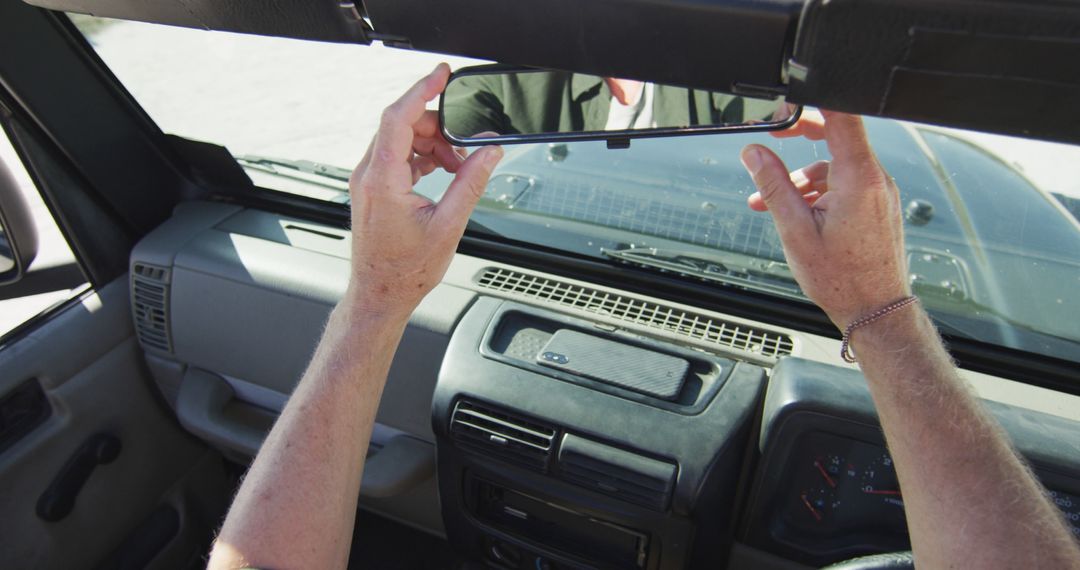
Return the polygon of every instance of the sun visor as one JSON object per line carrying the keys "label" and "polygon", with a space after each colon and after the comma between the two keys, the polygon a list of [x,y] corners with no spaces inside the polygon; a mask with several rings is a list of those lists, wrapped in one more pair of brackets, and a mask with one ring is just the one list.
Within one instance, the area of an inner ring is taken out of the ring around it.
{"label": "sun visor", "polygon": [[376,33],[375,38],[401,47],[475,57],[495,61],[748,94],[783,92],[781,69],[788,56],[804,0],[364,0],[364,6]]}
{"label": "sun visor", "polygon": [[790,83],[789,100],[844,111],[1061,141],[1080,142],[1080,11],[1080,2],[1073,0],[810,0],[803,13],[788,74]]}
{"label": "sun visor", "polygon": [[29,4],[48,9],[107,17],[202,29],[345,43],[370,43],[367,34],[369,28],[354,3],[336,0],[24,0]]}

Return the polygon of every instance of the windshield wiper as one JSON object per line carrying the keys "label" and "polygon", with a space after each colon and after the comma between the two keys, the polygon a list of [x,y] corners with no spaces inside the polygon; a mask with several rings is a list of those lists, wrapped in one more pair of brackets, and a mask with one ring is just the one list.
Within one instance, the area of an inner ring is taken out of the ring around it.
{"label": "windshield wiper", "polygon": [[716,251],[710,252],[684,251],[645,247],[626,247],[618,249],[601,249],[602,255],[622,263],[655,269],[690,278],[733,285],[775,293],[801,300],[806,300],[786,263],[758,258],[733,252]]}
{"label": "windshield wiper", "polygon": [[333,202],[348,203],[348,182],[352,172],[351,170],[328,164],[305,160],[284,159],[267,156],[247,154],[233,157],[242,167],[256,170],[270,174],[292,179],[342,192],[342,197],[333,199]]}

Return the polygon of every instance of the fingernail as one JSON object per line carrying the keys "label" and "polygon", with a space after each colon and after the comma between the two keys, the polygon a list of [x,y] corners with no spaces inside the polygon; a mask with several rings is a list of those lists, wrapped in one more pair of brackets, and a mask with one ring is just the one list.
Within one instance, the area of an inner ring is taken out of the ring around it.
{"label": "fingernail", "polygon": [[493,168],[500,161],[503,156],[504,152],[502,148],[498,146],[489,146],[484,161],[489,168]]}
{"label": "fingernail", "polygon": [[790,179],[793,185],[798,186],[804,185],[809,183],[807,176],[800,170],[790,173]]}
{"label": "fingernail", "polygon": [[762,160],[760,151],[754,146],[747,146],[740,155],[741,162],[751,175],[756,175],[761,168]]}

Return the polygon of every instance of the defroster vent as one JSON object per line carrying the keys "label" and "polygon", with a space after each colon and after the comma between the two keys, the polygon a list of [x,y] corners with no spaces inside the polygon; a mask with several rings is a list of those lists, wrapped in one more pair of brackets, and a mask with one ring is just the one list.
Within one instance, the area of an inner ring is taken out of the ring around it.
{"label": "defroster vent", "polygon": [[456,405],[451,420],[450,435],[460,446],[541,472],[546,472],[549,466],[556,429],[489,406],[461,400]]}
{"label": "defroster vent", "polygon": [[695,339],[725,347],[771,357],[777,357],[792,354],[793,340],[784,334],[723,320],[636,298],[567,283],[521,272],[500,268],[486,268],[476,281],[480,287],[509,295],[554,303]]}
{"label": "defroster vent", "polygon": [[144,347],[172,353],[171,333],[168,320],[169,278],[170,273],[168,269],[140,263],[134,263],[131,276],[132,307],[136,332],[141,343]]}

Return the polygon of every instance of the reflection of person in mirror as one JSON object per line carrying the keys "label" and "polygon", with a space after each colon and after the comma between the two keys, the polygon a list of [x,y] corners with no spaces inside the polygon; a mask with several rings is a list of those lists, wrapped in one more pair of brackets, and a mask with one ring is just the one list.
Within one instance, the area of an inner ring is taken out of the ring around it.
{"label": "reflection of person in mirror", "polygon": [[754,99],[723,93],[628,80],[554,71],[468,75],[456,79],[446,88],[444,104],[444,123],[451,134],[465,139],[483,132],[493,132],[501,135],[564,132],[600,131],[757,123],[774,120],[778,105],[787,108],[782,102]]}

